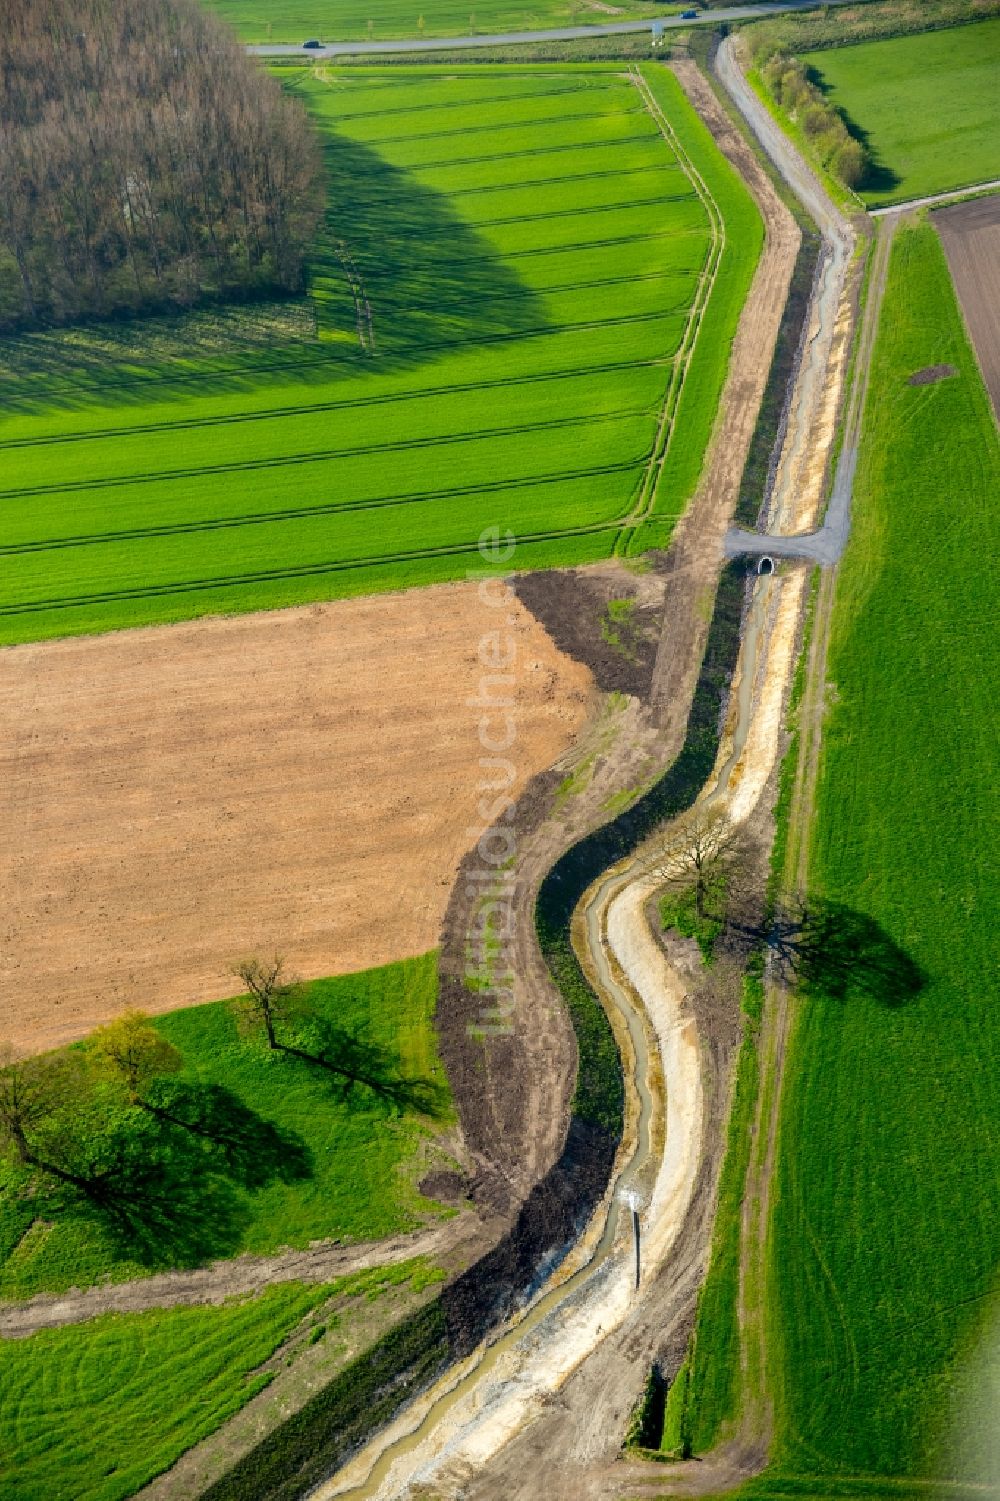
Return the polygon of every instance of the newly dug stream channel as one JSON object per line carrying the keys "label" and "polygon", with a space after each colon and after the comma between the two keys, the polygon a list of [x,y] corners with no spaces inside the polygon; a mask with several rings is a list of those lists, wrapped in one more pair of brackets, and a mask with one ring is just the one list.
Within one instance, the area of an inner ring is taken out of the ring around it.
{"label": "newly dug stream channel", "polygon": [[[612,867],[587,889],[573,916],[573,940],[580,962],[610,1016],[626,1071],[625,1126],[609,1189],[579,1241],[508,1330],[451,1369],[332,1478],[310,1493],[318,1501],[339,1497],[384,1501],[405,1494],[408,1486],[476,1472],[534,1417],[599,1342],[624,1321],[636,1297],[631,1195],[641,1204],[641,1277],[654,1277],[669,1255],[691,1202],[702,1153],[703,1094],[699,1039],[684,980],[673,970],[648,927],[645,905],[662,881],[653,868],[656,853],[647,846]],[[726,728],[703,802],[732,799],[748,769],[744,755],[758,702],[782,579],[767,575],[754,581]],[[777,751],[778,723],[773,721],[763,775],[756,765],[750,778],[759,796]],[[747,815],[757,798],[740,800]]]}
{"label": "newly dug stream channel", "polygon": [[[685,983],[669,965],[647,926],[644,906],[658,884],[649,850],[640,850],[602,875],[585,893],[574,916],[574,946],[614,1025],[625,1065],[627,1089],[624,1135],[608,1191],[575,1249],[512,1327],[448,1373],[314,1496],[388,1500],[430,1480],[447,1495],[480,1476],[505,1445],[544,1411],[547,1402],[642,1298],[635,1288],[630,1214],[622,1214],[622,1194],[634,1189],[645,1204],[642,1233],[644,1275],[650,1279],[663,1267],[683,1225],[699,1168],[703,1115],[700,1047],[694,1018],[686,1009]],[[788,405],[782,452],[768,510],[774,528],[808,524],[819,504],[844,374],[851,322],[844,291],[854,234],[807,173],[804,185],[780,148],[773,153],[786,177],[817,203],[826,254],[811,297],[810,326]],[[783,698],[790,679],[806,576],[803,566],[757,578],[747,612],[726,730],[702,798],[724,808],[735,823],[750,817],[778,756]],[[722,67],[736,74],[731,54],[723,54]]]}
{"label": "newly dug stream channel", "polygon": [[[542,951],[574,1017],[585,985],[577,959],[596,983],[623,1057],[626,1077],[625,1118],[594,1073],[610,1068],[608,1051],[578,1030],[585,1108],[572,1116],[562,1158],[524,1202],[507,1251],[464,1273],[429,1313],[365,1358],[350,1378],[358,1391],[323,1392],[218,1486],[218,1501],[247,1493],[285,1495],[395,1497],[431,1481],[434,1494],[538,1501],[532,1476],[542,1472],[552,1501],[582,1501],[602,1478],[593,1467],[614,1459],[625,1418],[666,1325],[675,1330],[692,1309],[709,1248],[713,1174],[719,1163],[704,1144],[717,1135],[717,1090],[701,1100],[701,1064],[710,1069],[711,1038],[700,1043],[681,980],[668,965],[645,922],[646,897],[656,888],[644,839],[700,795],[720,799],[735,822],[748,817],[774,766],[806,575],[800,564],[755,581],[735,679],[744,580],[729,567],[722,574],[705,652],[704,601],[718,578],[723,533],[738,498],[739,465],[718,472],[718,442],[705,485],[678,529],[672,550],[673,656],[656,682],[657,734],[668,726],[660,781],[617,819],[583,836],[547,870],[535,916]],[[772,234],[741,324],[742,357],[737,346],[723,418],[745,455],[760,402],[760,348],[775,340],[797,249],[775,200],[768,209]],[[801,442],[801,424],[809,424],[821,449],[844,363],[834,358],[823,382],[808,359],[796,370],[780,447]],[[623,1215],[616,1193],[630,1186],[645,1192],[642,1283],[636,1292],[630,1214]],[[739,141],[727,145],[764,204],[774,191]],[[358,1440],[382,1422],[387,1424],[329,1479],[319,1481]],[[699,681],[690,713],[670,724],[670,704],[686,702],[695,675]],[[720,733],[719,694],[723,680],[732,686],[726,724]],[[820,494],[825,457],[817,453],[809,477]],[[550,1206],[559,1234],[539,1238]],[[512,1311],[504,1289],[508,1282],[526,1306]],[[529,943],[519,957],[540,983]],[[608,1023],[588,990],[583,1009]],[[543,1470],[521,1463],[533,1445]],[[408,1391],[419,1393],[391,1418]],[[824,314],[833,311],[827,278]],[[808,503],[794,509],[807,525]],[[752,416],[743,387],[754,392]]]}

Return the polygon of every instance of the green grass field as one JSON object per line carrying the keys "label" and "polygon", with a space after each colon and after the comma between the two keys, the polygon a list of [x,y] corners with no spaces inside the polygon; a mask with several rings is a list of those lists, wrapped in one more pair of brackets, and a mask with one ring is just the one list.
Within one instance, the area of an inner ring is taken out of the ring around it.
{"label": "green grass field", "polygon": [[[637,89],[609,67],[296,72],[293,83],[324,131],[333,205],[314,260],[308,301],[11,340],[0,365],[2,488],[0,644],[464,577],[484,527],[499,526],[517,535],[516,567],[570,564],[665,542],[697,480],[726,368],[728,350],[762,239],[754,205],[664,68],[650,66],[648,77],[676,135],[667,141]],[[703,175],[715,204],[698,198],[682,156]]]}
{"label": "green grass field", "polygon": [[1000,18],[955,28],[803,54],[803,59],[819,76],[820,82],[867,143],[876,165],[859,193],[868,207],[877,207],[993,179],[1000,175],[1000,114],[996,109],[997,79],[1000,74]]}
{"label": "green grass field", "polygon": [[[994,1451],[998,1370],[987,1380],[989,1330],[1000,1316],[1000,1223],[996,1211],[1000,1164],[1000,1020],[996,1007],[997,935],[990,899],[997,891],[996,749],[997,597],[994,558],[1000,454],[996,427],[933,228],[901,228],[894,249],[873,368],[856,490],[853,533],[839,579],[829,666],[836,694],[827,725],[814,851],[816,894],[841,905],[852,936],[844,995],[830,988],[800,998],[797,1026],[786,1065],[770,1276],[776,1413],[775,1469],[750,1491],[760,1495],[910,1494],[910,1484],[942,1476],[955,1483],[1000,1486]],[[908,385],[910,374],[936,364],[952,364],[958,374],[930,385]]]}
{"label": "green grass field", "polygon": [[[341,1080],[306,1062],[239,1039],[231,1011],[222,1002],[179,1010],[157,1019],[156,1025],[183,1055],[186,1071],[168,1084],[180,1093],[169,1109],[202,1129],[200,1134],[171,1125],[157,1130],[159,1177],[139,1193],[133,1224],[40,1187],[26,1197],[21,1170],[0,1163],[0,1297],[23,1298],[37,1291],[89,1285],[103,1278],[121,1280],[176,1266],[193,1266],[246,1252],[265,1253],[325,1238],[371,1240],[414,1227],[442,1210],[417,1192],[434,1124],[413,1102],[356,1083],[345,1093]],[[437,993],[435,953],[402,963],[313,983],[308,989],[319,1016],[363,1042],[362,1062],[390,1086],[398,1077],[431,1081],[437,1097],[436,1120],[451,1120],[451,1104],[431,1025]],[[140,1111],[139,1129],[151,1124]]]}
{"label": "green grass field", "polygon": [[[207,7],[235,28],[244,41],[299,43],[312,37],[326,42],[481,34],[595,24],[614,19],[643,18],[650,14],[650,6],[625,0],[610,13],[592,0],[438,0],[400,4],[400,0],[301,0],[203,0]],[[681,6],[656,6],[656,14],[671,14]]]}
{"label": "green grass field", "polygon": [[335,1330],[349,1300],[376,1297],[386,1288],[409,1282],[415,1290],[438,1278],[433,1269],[413,1261],[344,1278],[327,1285],[282,1284],[217,1307],[185,1307],[126,1315],[106,1315],[83,1324],[42,1332],[22,1340],[0,1340],[0,1495],[7,1501],[123,1501],[228,1419],[273,1379],[276,1367],[264,1365],[294,1332]]}

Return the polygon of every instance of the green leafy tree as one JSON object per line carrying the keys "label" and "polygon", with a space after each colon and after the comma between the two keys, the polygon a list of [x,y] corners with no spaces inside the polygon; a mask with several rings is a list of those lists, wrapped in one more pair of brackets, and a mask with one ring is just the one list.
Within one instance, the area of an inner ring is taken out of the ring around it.
{"label": "green leafy tree", "polygon": [[831,168],[840,181],[850,188],[856,188],[863,182],[868,166],[867,155],[861,143],[854,139],[848,139],[839,148],[832,159]]}
{"label": "green leafy tree", "polygon": [[8,1047],[0,1057],[0,1148],[12,1153],[22,1166],[32,1168],[93,1196],[94,1185],[90,1178],[72,1167],[72,1147],[75,1135],[72,1124],[73,1114],[90,1094],[85,1062],[79,1054],[62,1053],[17,1059]]}
{"label": "green leafy tree", "polygon": [[149,1087],[154,1080],[162,1076],[179,1072],[183,1065],[183,1058],[177,1049],[155,1029],[146,1013],[136,1009],[130,1009],[95,1032],[90,1045],[92,1055],[100,1067],[121,1082],[124,1087],[130,1104],[142,1104]]}

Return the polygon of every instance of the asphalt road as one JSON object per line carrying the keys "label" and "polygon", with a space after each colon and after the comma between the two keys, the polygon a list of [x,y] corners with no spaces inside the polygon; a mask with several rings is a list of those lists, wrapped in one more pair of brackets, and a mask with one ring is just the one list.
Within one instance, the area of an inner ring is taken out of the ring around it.
{"label": "asphalt road", "polygon": [[[814,293],[820,318],[829,330],[836,316],[844,279],[854,250],[855,237],[850,224],[829,197],[817,177],[751,89],[735,61],[731,38],[720,49],[715,63],[723,83],[736,102],[753,134],[814,220],[822,235],[823,246]],[[823,526],[809,534],[781,535],[774,532],[756,533],[734,527],[726,535],[724,546],[726,557],[745,555],[804,558],[826,567],[837,563],[843,551],[850,530],[850,505],[856,461],[860,414],[858,390],[862,396],[868,368],[862,365],[857,370],[852,411],[857,407],[856,420],[845,427],[844,440]],[[869,300],[868,317],[877,316],[878,297]]]}
{"label": "asphalt road", "polygon": [[726,22],[759,18],[787,12],[820,8],[827,3],[836,5],[852,3],[852,0],[780,0],[780,3],[736,6],[700,12],[697,21],[683,20],[679,14],[654,16],[642,20],[506,33],[418,39],[330,43],[320,49],[307,49],[295,44],[272,44],[250,45],[247,50],[252,54],[265,57],[296,56],[323,58],[339,56],[434,52],[465,48],[498,47],[521,43],[574,40],[605,36],[650,32],[655,24],[664,28],[687,28],[694,24],[716,25]]}
{"label": "asphalt road", "polygon": [[972,184],[966,187],[908,200],[883,207],[869,210],[871,217],[876,218],[905,212],[926,206],[932,206],[955,201],[974,195],[991,193],[1000,190],[1000,177],[983,182]]}

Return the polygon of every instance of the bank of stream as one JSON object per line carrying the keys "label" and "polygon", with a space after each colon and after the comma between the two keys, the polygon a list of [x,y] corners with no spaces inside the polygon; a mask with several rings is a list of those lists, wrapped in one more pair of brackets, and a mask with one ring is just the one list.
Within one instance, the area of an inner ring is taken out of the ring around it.
{"label": "bank of stream", "polygon": [[[626,1100],[621,1058],[611,1023],[581,967],[572,943],[572,918],[582,896],[601,874],[625,860],[659,824],[681,812],[701,794],[717,762],[748,595],[747,565],[736,561],[723,568],[681,752],[652,788],[616,818],[579,840],[557,861],[541,884],[534,915],[540,947],[572,1020],[580,1058],[570,1124],[561,1156],[524,1202],[510,1231],[492,1251],[443,1289],[434,1299],[357,1360],[205,1493],[203,1501],[290,1501],[303,1495],[374,1497],[392,1464],[406,1455],[511,1348],[606,1273],[618,1233],[619,1204],[608,1188],[617,1165],[621,1183],[646,1182],[654,1108],[646,1082],[649,1061],[648,1019],[623,1007],[638,1101],[629,1160],[616,1163]],[[774,394],[787,380],[789,346],[796,348],[793,311],[783,327],[785,359],[775,359],[753,449],[756,456],[780,443],[783,402]],[[371,1435],[385,1429],[380,1457],[362,1452]],[[576,1243],[588,1223],[594,1229],[585,1264]],[[746,677],[743,711],[749,712],[752,673]],[[739,745],[728,751],[729,769],[738,760]],[[602,1221],[598,1212],[604,1199],[608,1212]]]}

